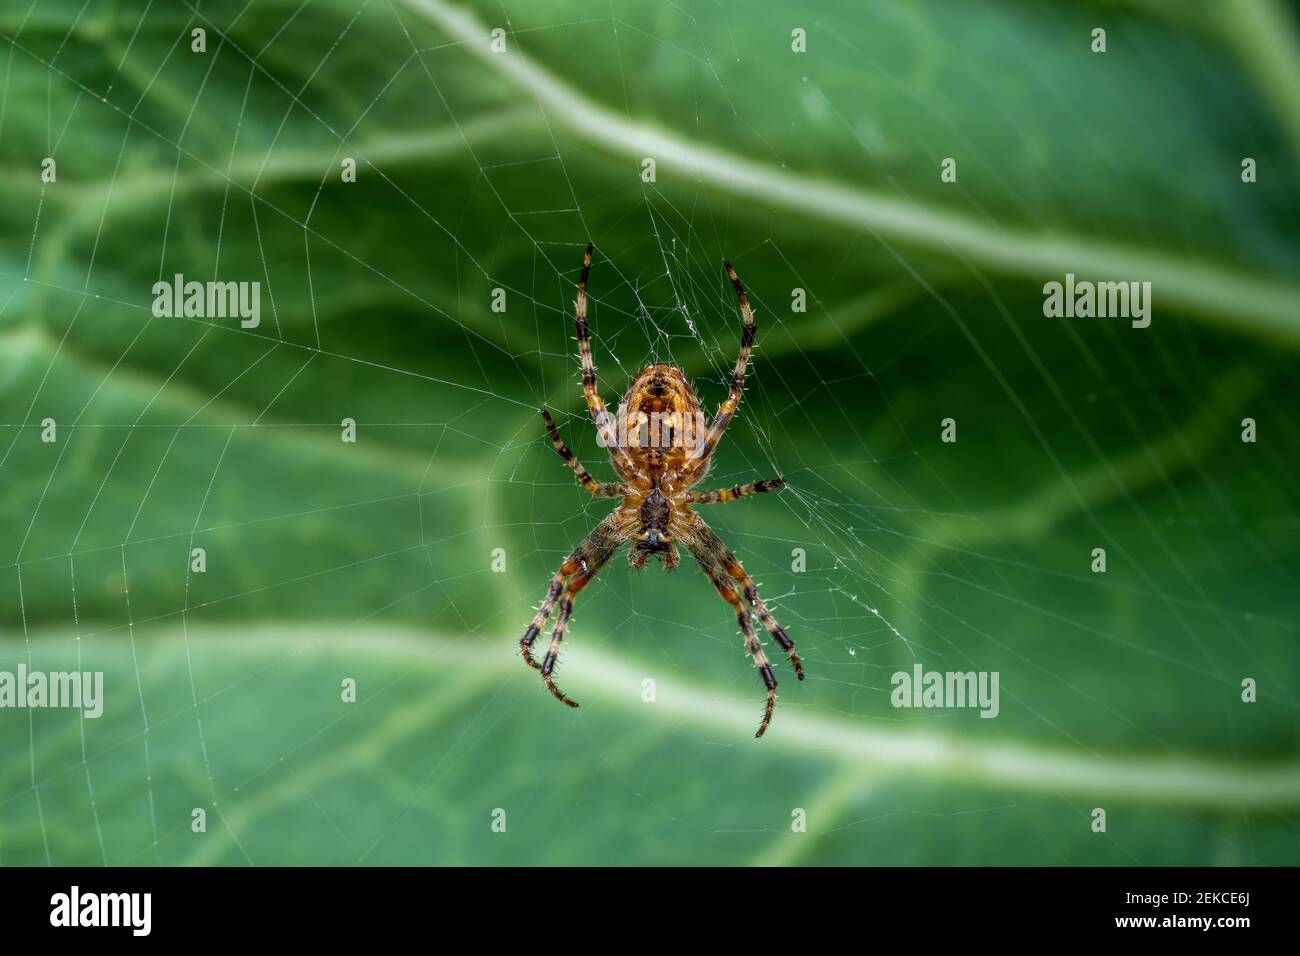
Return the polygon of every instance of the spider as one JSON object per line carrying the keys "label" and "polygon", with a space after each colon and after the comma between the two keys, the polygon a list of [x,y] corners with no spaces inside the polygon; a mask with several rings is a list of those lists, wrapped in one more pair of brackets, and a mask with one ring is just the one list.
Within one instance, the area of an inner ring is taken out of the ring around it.
{"label": "spider", "polygon": [[[743,326],[740,348],[728,394],[711,423],[706,425],[698,396],[680,369],[668,364],[649,365],[632,380],[615,417],[610,415],[598,391],[587,320],[587,283],[594,246],[587,244],[576,299],[575,321],[584,395],[591,416],[621,481],[598,483],[564,443],[547,409],[540,410],[555,450],[587,490],[597,498],[621,498],[623,502],[572,550],[552,577],[548,591],[520,642],[521,655],[530,666],[539,670],[546,687],[561,702],[574,708],[579,705],[556,686],[553,673],[576,597],[622,545],[629,543],[629,564],[640,570],[651,556],[662,559],[666,570],[673,570],[679,561],[678,544],[688,550],[719,593],[734,609],[746,647],[767,691],[764,713],[755,737],[762,737],[772,719],[778,684],[752,622],[753,615],[787,654],[800,681],[805,675],[795,645],[772,615],[740,561],[691,506],[726,502],[782,488],[785,480],[777,478],[719,490],[691,491],[708,472],[712,455],[739,406],[756,326],[744,288],[730,262],[723,263],[738,297]],[[540,665],[533,656],[533,645],[558,603],[559,608],[545,655]]]}

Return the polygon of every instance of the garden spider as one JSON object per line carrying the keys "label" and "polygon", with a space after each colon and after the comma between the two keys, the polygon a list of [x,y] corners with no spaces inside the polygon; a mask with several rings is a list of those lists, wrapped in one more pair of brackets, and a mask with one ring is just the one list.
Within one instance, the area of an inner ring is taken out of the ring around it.
{"label": "garden spider", "polygon": [[[734,608],[747,650],[767,690],[765,709],[756,737],[762,737],[772,718],[778,684],[753,625],[750,610],[787,654],[800,681],[805,675],[793,642],[771,614],[737,557],[690,505],[725,502],[782,488],[784,480],[779,478],[713,491],[689,491],[709,470],[712,455],[739,405],[756,329],[744,288],[729,261],[724,265],[737,294],[744,325],[741,344],[728,395],[710,425],[705,425],[700,403],[690,383],[677,367],[665,364],[649,365],[634,378],[615,417],[609,414],[598,392],[587,323],[587,283],[593,248],[587,244],[578,288],[575,320],[585,402],[622,481],[598,483],[567,448],[546,408],[540,410],[556,451],[588,491],[600,498],[622,498],[622,503],[573,549],[552,577],[547,594],[519,643],[524,661],[540,671],[546,686],[559,701],[576,708],[578,704],[558,689],[552,676],[576,596],[624,543],[633,542],[628,554],[631,566],[640,570],[650,556],[662,557],[667,571],[677,567],[679,543],[689,551],[720,594]],[[545,658],[538,664],[531,649],[558,602],[559,608]]]}

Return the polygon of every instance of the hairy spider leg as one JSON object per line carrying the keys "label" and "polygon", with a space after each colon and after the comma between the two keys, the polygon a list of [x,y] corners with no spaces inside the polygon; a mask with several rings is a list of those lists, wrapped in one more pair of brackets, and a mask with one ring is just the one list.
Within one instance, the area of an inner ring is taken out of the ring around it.
{"label": "hairy spider leg", "polygon": [[[633,533],[627,515],[621,511],[615,511],[599,523],[570,554],[553,576],[546,596],[520,641],[521,655],[529,665],[541,671],[544,684],[559,700],[573,707],[579,706],[560,691],[554,682],[553,675],[559,651],[572,610],[574,597],[598,572]],[[537,637],[558,603],[559,607],[547,652],[541,664],[533,658],[532,649]]]}
{"label": "hairy spider leg", "polygon": [[560,690],[555,683],[553,673],[561,646],[572,611],[574,597],[595,575],[587,573],[577,573],[569,581],[564,598],[560,602],[548,649],[540,668],[545,685],[556,698],[568,706],[576,708],[580,705]]}
{"label": "hairy spider leg", "polygon": [[755,583],[745,570],[733,551],[731,551],[711,527],[696,514],[695,535],[711,553],[715,554],[728,574],[740,587],[744,598],[754,610],[755,614],[773,639],[787,654],[799,680],[805,679],[801,660],[798,656],[794,642],[776,620],[759,594]]}
{"label": "hairy spider leg", "polygon": [[729,566],[738,564],[734,555],[703,520],[696,515],[690,531],[685,537],[685,545],[720,594],[734,609],[749,653],[767,690],[764,715],[755,736],[761,738],[771,721],[777,696],[777,682],[771,666],[753,627],[750,613],[743,603],[740,592],[732,579]]}
{"label": "hairy spider leg", "polygon": [[722,402],[705,438],[693,455],[698,461],[706,461],[712,454],[729,424],[742,398],[746,371],[756,333],[755,321],[743,286],[730,262],[724,262],[726,271],[737,293],[743,322],[741,343],[727,398]]}
{"label": "hairy spider leg", "polygon": [[786,653],[800,681],[805,679],[802,663],[797,653],[795,644],[776,620],[757,591],[757,586],[744,570],[740,563],[732,556],[732,562],[727,567],[727,571],[741,587],[744,597],[754,609],[755,614],[772,637]]}
{"label": "hairy spider leg", "polygon": [[602,483],[595,480],[567,446],[562,439],[554,422],[547,409],[542,408],[541,413],[555,449],[561,458],[574,473],[581,484],[594,496],[600,498],[620,497],[627,494],[628,489],[626,483]]}
{"label": "hairy spider leg", "polygon": [[537,637],[551,615],[568,579],[579,571],[592,576],[630,535],[619,512],[615,511],[601,522],[572,550],[552,577],[547,594],[520,641],[521,654],[526,662],[535,669],[542,669],[532,655],[532,649]]}
{"label": "hairy spider leg", "polygon": [[784,479],[778,478],[753,482],[748,484],[727,489],[696,492],[688,492],[685,499],[687,503],[694,504],[725,503],[749,496],[778,490],[783,487],[785,483]]}
{"label": "hairy spider leg", "polygon": [[612,458],[621,471],[631,468],[631,462],[625,451],[619,446],[611,418],[598,391],[596,372],[592,355],[587,315],[588,302],[587,285],[594,246],[588,242],[585,252],[575,307],[575,324],[582,375],[582,387],[589,412]]}

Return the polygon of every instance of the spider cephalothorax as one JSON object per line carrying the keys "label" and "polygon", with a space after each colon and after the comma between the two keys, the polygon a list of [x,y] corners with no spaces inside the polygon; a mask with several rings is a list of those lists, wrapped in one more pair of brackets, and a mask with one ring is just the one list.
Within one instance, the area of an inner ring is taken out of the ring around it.
{"label": "spider cephalothorax", "polygon": [[[548,593],[520,642],[523,659],[541,671],[546,687],[564,704],[579,706],[559,690],[552,676],[575,596],[623,544],[630,543],[629,563],[641,569],[651,556],[660,557],[669,571],[678,565],[678,544],[690,552],[710,581],[735,611],[747,648],[768,692],[764,714],[756,736],[762,736],[772,717],[778,685],[752,621],[755,616],[789,657],[799,679],[804,679],[801,661],[790,638],[772,616],[740,562],[691,505],[722,502],[779,489],[785,482],[778,478],[720,490],[690,491],[708,472],[712,456],[740,401],[756,327],[746,294],[730,262],[724,264],[738,296],[743,322],[741,346],[728,394],[711,423],[706,421],[694,390],[679,368],[661,363],[647,367],[633,380],[616,414],[610,414],[598,392],[587,323],[587,281],[593,249],[587,245],[578,290],[575,321],[586,403],[621,481],[598,483],[567,448],[547,410],[541,412],[556,450],[588,490],[597,497],[622,498],[621,504],[593,529],[553,575]],[[532,655],[533,645],[558,603],[559,608],[546,655],[540,665]]]}

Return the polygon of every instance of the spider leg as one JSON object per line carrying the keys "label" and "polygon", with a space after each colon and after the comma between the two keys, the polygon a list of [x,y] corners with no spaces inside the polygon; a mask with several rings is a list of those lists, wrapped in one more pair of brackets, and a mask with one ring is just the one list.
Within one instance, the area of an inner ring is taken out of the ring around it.
{"label": "spider leg", "polygon": [[804,680],[805,676],[801,660],[798,655],[793,641],[775,619],[757,591],[757,587],[733,555],[733,562],[727,566],[727,571],[741,587],[745,598],[753,608],[760,621],[772,637],[787,654],[799,680]]}
{"label": "spider leg", "polygon": [[610,416],[598,391],[596,373],[592,355],[587,317],[587,284],[594,246],[588,242],[585,252],[575,307],[575,324],[582,375],[582,385],[585,399],[591,416],[605,445],[615,462],[630,468],[631,463],[626,453],[618,444]]}
{"label": "spider leg", "polygon": [[754,610],[755,614],[776,643],[786,652],[799,680],[805,680],[803,668],[794,643],[775,619],[759,594],[756,586],[735,555],[706,523],[696,515],[695,537],[702,542],[705,548],[716,554],[726,572],[741,588],[744,598]]}
{"label": "spider leg", "polygon": [[785,483],[783,478],[755,482],[727,489],[698,492],[688,492],[685,498],[686,502],[692,504],[724,503],[752,495],[779,490]]}
{"label": "spider leg", "polygon": [[679,562],[679,552],[674,544],[665,554],[664,559],[664,566],[666,571],[671,571],[675,570]]}
{"label": "spider leg", "polygon": [[579,573],[570,580],[553,628],[547,652],[540,667],[544,683],[553,695],[563,703],[571,707],[577,708],[579,704],[560,690],[555,683],[553,673],[560,649],[572,611],[574,596],[591,580],[592,574]]}
{"label": "spider leg", "polygon": [[745,606],[736,585],[732,581],[728,566],[737,563],[735,557],[703,520],[696,517],[690,533],[684,537],[686,546],[719,593],[734,609],[749,653],[767,690],[764,714],[755,737],[762,737],[772,718],[777,695],[777,681],[753,626],[749,610]]}
{"label": "spider leg", "polygon": [[522,657],[529,666],[540,670],[540,666],[532,656],[532,648],[541,629],[549,618],[567,579],[578,566],[577,560],[571,554],[552,577],[546,598],[539,607],[533,619],[520,641],[520,649]]}
{"label": "spider leg", "polygon": [[548,411],[543,407],[541,413],[557,453],[574,472],[581,484],[595,497],[606,498],[625,496],[628,487],[622,483],[598,483],[577,459],[561,438],[555,424]]}
{"label": "spider leg", "polygon": [[[616,510],[596,526],[580,544],[572,551],[553,576],[546,597],[520,641],[521,655],[529,665],[541,671],[545,685],[559,700],[573,707],[579,706],[556,687],[552,676],[560,647],[572,610],[574,596],[589,582],[630,535],[625,516]],[[532,646],[558,602],[559,607],[548,650],[540,665],[532,656]]]}
{"label": "spider leg", "polygon": [[591,567],[598,552],[598,544],[604,540],[613,524],[616,512],[605,519],[593,529],[581,543],[572,550],[552,577],[546,596],[520,641],[521,655],[530,666],[540,670],[540,666],[532,656],[532,649],[537,637],[551,615],[567,580],[578,571]]}
{"label": "spider leg", "polygon": [[737,293],[743,322],[742,339],[727,398],[722,402],[705,438],[698,448],[693,451],[693,457],[699,460],[705,460],[712,454],[733,417],[743,395],[745,376],[756,332],[755,321],[743,286],[730,262],[724,262],[727,273]]}

